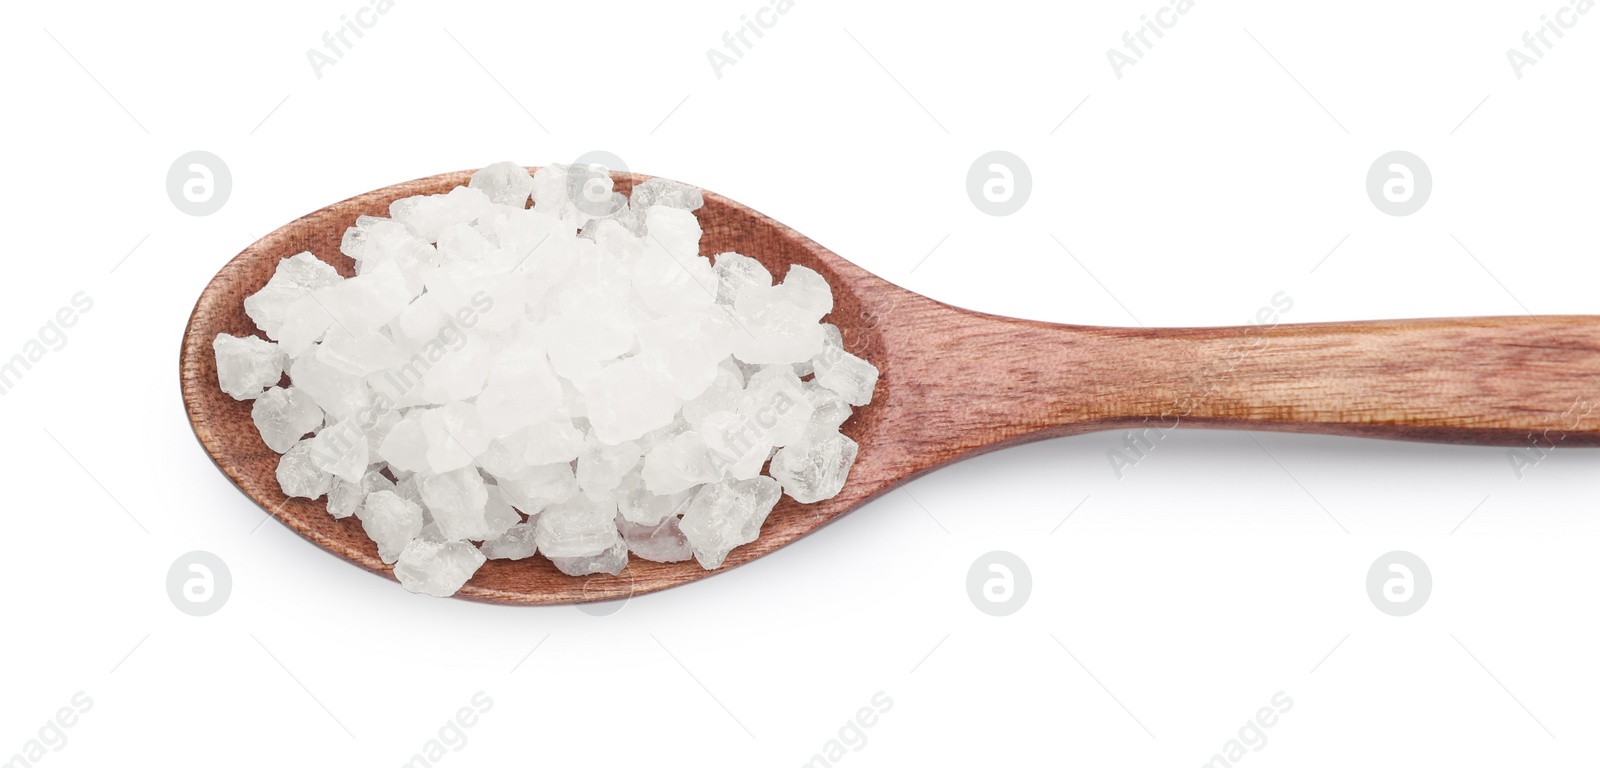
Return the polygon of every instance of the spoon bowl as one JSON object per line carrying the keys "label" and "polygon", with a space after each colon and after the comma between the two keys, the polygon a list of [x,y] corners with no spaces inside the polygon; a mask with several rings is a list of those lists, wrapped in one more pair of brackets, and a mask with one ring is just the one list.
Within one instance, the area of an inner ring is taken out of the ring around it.
{"label": "spoon bowl", "polygon": [[[790,228],[709,190],[699,212],[703,256],[734,250],[759,260],[777,277],[795,263],[817,270],[833,288],[835,307],[825,321],[839,326],[846,349],[878,366],[881,376],[871,404],[857,409],[841,430],[859,444],[859,456],[840,495],[805,506],[783,495],[755,541],[732,550],[721,569],[705,571],[694,561],[663,565],[633,557],[622,574],[570,577],[541,556],[517,561],[488,560],[456,596],[468,599],[512,604],[567,604],[623,598],[676,586],[735,568],[776,550],[920,474],[962,458],[1027,441],[1100,430],[1127,429],[1139,434],[1178,427],[1256,429],[1508,446],[1531,449],[1600,444],[1600,318],[1589,316],[1512,317],[1279,325],[1275,321],[1231,328],[1135,329],[1050,324],[983,314],[944,305],[875,277]],[[286,498],[275,479],[279,456],[261,441],[251,419],[251,401],[236,401],[219,389],[211,342],[217,334],[255,335],[242,301],[265,285],[281,259],[308,250],[348,277],[355,264],[338,250],[343,233],[359,215],[384,216],[396,198],[443,193],[468,182],[471,171],[423,178],[362,194],[295,220],[252,244],[223,267],[201,294],[185,331],[180,358],[181,392],[195,435],[218,466],[246,495],[299,535],[358,566],[394,578],[356,518],[333,519],[321,499]],[[617,191],[626,193],[649,176],[613,172]]]}

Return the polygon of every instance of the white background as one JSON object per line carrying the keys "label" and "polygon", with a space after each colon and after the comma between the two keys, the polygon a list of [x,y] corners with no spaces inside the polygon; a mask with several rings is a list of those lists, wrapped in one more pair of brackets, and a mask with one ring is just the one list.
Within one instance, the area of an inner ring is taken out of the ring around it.
{"label": "white background", "polygon": [[[195,298],[216,270],[257,237],[327,203],[402,180],[509,159],[539,165],[603,148],[639,171],[701,184],[775,217],[882,277],[956,306],[1050,321],[1143,326],[1244,324],[1278,290],[1294,297],[1284,321],[1594,312],[1598,13],[1589,13],[1518,80],[1504,53],[1563,3],[1297,5],[1202,0],[1118,80],[1105,56],[1159,1],[1062,8],[1060,4],[888,5],[801,0],[719,80],[705,56],[760,0],[672,4],[429,3],[401,0],[319,80],[305,56],[360,3],[77,3],[8,8],[1,34],[7,273],[0,283],[0,353],[9,358],[78,290],[95,306],[0,404],[6,532],[0,758],[10,758],[79,690],[95,702],[44,765],[405,763],[479,690],[495,702],[445,764],[804,765],[879,690],[895,703],[842,765],[1061,764],[1203,765],[1279,690],[1295,702],[1245,764],[1577,764],[1598,754],[1595,637],[1597,452],[1561,449],[1517,478],[1504,450],[1236,432],[1174,433],[1119,481],[1105,458],[1121,435],[1089,435],[1004,450],[937,472],[750,566],[592,616],[576,608],[520,609],[418,597],[320,551],[263,514],[213,467],[185,422],[176,379],[180,335]],[[164,575],[182,552],[216,552],[232,569],[234,593],[219,614],[193,619],[168,602]],[[1022,556],[1033,573],[1031,600],[1011,617],[987,617],[968,601],[965,573],[979,555],[998,548]],[[1010,217],[982,215],[965,196],[967,166],[994,148],[1016,153],[1032,168],[1033,197]],[[1430,202],[1408,218],[1379,213],[1363,189],[1372,160],[1396,148],[1419,154],[1435,178]],[[208,218],[179,213],[163,189],[169,164],[195,148],[219,154],[233,173],[232,198]],[[1380,614],[1365,594],[1367,567],[1391,549],[1417,553],[1433,572],[1432,598],[1409,618]]]}

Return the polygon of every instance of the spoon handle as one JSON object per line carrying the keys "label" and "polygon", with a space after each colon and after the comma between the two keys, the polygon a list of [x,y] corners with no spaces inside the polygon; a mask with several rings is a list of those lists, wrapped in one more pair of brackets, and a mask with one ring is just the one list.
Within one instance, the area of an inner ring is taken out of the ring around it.
{"label": "spoon handle", "polygon": [[1120,415],[1156,425],[1262,429],[1439,442],[1539,447],[1600,444],[1600,316],[1548,316],[1416,320],[1164,330],[1124,335],[1128,380],[1109,392]]}
{"label": "spoon handle", "polygon": [[1058,435],[1104,430],[1160,430],[1177,427],[1251,429],[1534,448],[1600,445],[1600,316],[1499,317],[1160,329],[1069,326],[970,314],[938,336],[922,335],[923,353],[951,374],[943,383],[929,386],[943,403],[906,416],[927,426],[913,432],[933,438],[923,451],[942,457]]}

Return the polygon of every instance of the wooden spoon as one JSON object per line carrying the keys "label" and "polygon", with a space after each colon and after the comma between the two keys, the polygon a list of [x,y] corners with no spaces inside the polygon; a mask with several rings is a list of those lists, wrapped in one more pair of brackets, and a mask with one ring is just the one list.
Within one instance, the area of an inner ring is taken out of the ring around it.
{"label": "wooden spoon", "polygon": [[[955,308],[904,290],[864,271],[788,227],[709,191],[700,212],[703,255],[733,250],[756,258],[777,276],[796,263],[818,270],[835,290],[835,308],[826,320],[840,327],[847,349],[879,366],[881,377],[871,405],[858,409],[843,429],[861,448],[842,494],[821,503],[803,506],[783,496],[755,542],[735,549],[719,571],[704,571],[697,563],[659,564],[634,558],[620,576],[566,577],[544,558],[488,561],[458,594],[468,599],[519,604],[562,604],[621,598],[695,581],[766,555],[899,485],[936,467],[1008,445],[1090,431],[1184,427],[1267,430],[1538,448],[1600,444],[1600,316],[1503,317],[1175,329],[1138,329],[1061,325],[1007,318]],[[181,390],[194,431],[215,462],[242,491],[301,536],[370,571],[394,578],[355,518],[333,520],[322,500],[288,499],[274,478],[279,456],[264,445],[251,421],[249,401],[237,401],[220,391],[211,343],[216,334],[255,335],[242,300],[264,286],[280,260],[307,249],[350,276],[354,264],[338,250],[342,234],[360,214],[386,216],[389,202],[407,196],[442,193],[468,182],[470,171],[419,179],[359,195],[289,223],[247,248],[224,267],[201,294],[185,332],[180,361]],[[618,190],[625,193],[648,176],[614,173]]]}

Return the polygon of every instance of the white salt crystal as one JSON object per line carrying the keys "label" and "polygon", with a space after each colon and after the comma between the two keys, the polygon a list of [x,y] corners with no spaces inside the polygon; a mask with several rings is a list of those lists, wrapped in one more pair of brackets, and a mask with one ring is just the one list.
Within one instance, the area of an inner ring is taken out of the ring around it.
{"label": "white salt crystal", "polygon": [[503,493],[493,484],[486,487],[489,495],[485,510],[485,534],[482,540],[486,541],[495,539],[501,536],[513,526],[518,524],[522,521],[522,517],[517,511],[506,499]]}
{"label": "white salt crystal", "polygon": [[484,542],[480,549],[490,559],[522,560],[531,557],[537,553],[536,536],[536,526],[532,523],[517,523],[497,537]]}
{"label": "white salt crystal", "polygon": [[665,563],[680,562],[689,559],[693,554],[686,537],[680,529],[678,517],[669,516],[652,525],[636,524],[625,519],[618,521],[619,529],[629,551],[634,555],[649,561]]}
{"label": "white salt crystal", "polygon": [[783,491],[800,503],[812,503],[831,498],[839,493],[857,456],[858,445],[848,437],[836,432],[813,432],[808,433],[800,442],[782,448],[772,457],[770,470],[772,477],[782,483]]}
{"label": "white salt crystal", "polygon": [[352,415],[329,424],[313,438],[307,441],[312,462],[319,469],[348,482],[360,482],[369,464],[368,444],[364,434]]}
{"label": "white salt crystal", "polygon": [[721,474],[713,465],[709,448],[705,440],[698,432],[683,433],[645,453],[641,475],[646,489],[653,493],[664,495],[675,493],[703,483],[715,481]]}
{"label": "white salt crystal", "polygon": [[379,491],[395,491],[396,485],[379,472],[369,469],[360,482],[352,482],[341,479],[335,479],[328,495],[327,507],[330,515],[338,520],[359,514],[369,494]]}
{"label": "white salt crystal", "polygon": [[538,513],[547,506],[567,501],[579,492],[572,467],[564,462],[533,467],[515,477],[499,477],[499,486],[513,505],[530,514]]}
{"label": "white salt crystal", "polygon": [[641,462],[642,453],[636,441],[628,441],[615,445],[605,445],[591,435],[576,460],[576,479],[582,492],[596,499],[611,498],[625,476]]}
{"label": "white salt crystal", "polygon": [[637,439],[649,431],[669,424],[674,420],[678,403],[671,389],[660,374],[653,371],[637,358],[627,358],[605,368],[583,389],[588,403],[588,417],[599,439],[609,445]]}
{"label": "white salt crystal", "polygon": [[487,559],[478,548],[464,541],[450,541],[443,539],[437,530],[429,531],[429,527],[425,527],[423,533],[409,543],[396,561],[394,571],[396,577],[407,590],[441,597],[455,594]]}
{"label": "white salt crystal", "polygon": [[583,576],[598,573],[606,573],[612,575],[620,574],[627,563],[629,549],[625,541],[619,538],[608,548],[597,554],[588,556],[568,557],[551,556],[551,562],[562,572],[570,576]]}
{"label": "white salt crystal", "polygon": [[527,446],[524,453],[524,460],[530,465],[539,465],[569,462],[577,458],[584,449],[584,434],[574,427],[570,418],[557,417],[539,422],[526,429]]}
{"label": "white salt crystal", "polygon": [[267,388],[275,386],[283,375],[283,356],[276,344],[253,336],[237,337],[227,334],[220,334],[214,339],[213,348],[216,359],[219,383],[222,389],[236,400],[255,399]]}
{"label": "white salt crystal", "polygon": [[333,476],[315,465],[311,457],[311,449],[309,440],[299,440],[280,459],[275,475],[285,496],[313,499],[321,497],[331,489]]}
{"label": "white salt crystal", "polygon": [[538,516],[536,537],[538,550],[550,558],[565,558],[588,557],[604,553],[618,542],[619,536],[615,522],[616,504],[610,501],[600,502],[579,494],[562,503],[545,508]]}
{"label": "white salt crystal", "polygon": [[426,507],[445,538],[453,540],[483,540],[502,531],[493,531],[485,516],[489,495],[482,477],[474,467],[466,467],[446,473],[426,476],[421,480],[421,494]]}
{"label": "white salt crystal", "polygon": [[767,440],[772,446],[783,446],[799,440],[804,433],[813,413],[810,399],[806,397],[802,384],[790,367],[770,364],[751,376],[738,406],[738,411],[765,432]]}
{"label": "white salt crystal", "polygon": [[300,359],[304,352],[323,337],[333,322],[333,318],[320,299],[310,292],[302,292],[286,312],[284,319],[277,327],[276,335],[280,348],[290,357]]}
{"label": "white salt crystal", "polygon": [[377,544],[380,557],[384,563],[394,563],[421,532],[424,524],[422,509],[416,504],[403,498],[394,492],[381,489],[368,495],[357,514],[367,535]]}
{"label": "white salt crystal", "polygon": [[431,243],[437,241],[443,228],[451,223],[475,221],[481,214],[490,212],[494,204],[482,190],[466,187],[458,187],[446,194],[419,196],[399,199],[390,204],[390,217],[404,224],[415,235]]}
{"label": "white salt crystal", "polygon": [[700,564],[707,569],[719,568],[732,548],[756,540],[761,526],[781,495],[778,482],[769,477],[756,477],[748,480],[720,482],[706,485],[699,491],[681,520],[680,527]]}
{"label": "white salt crystal", "polygon": [[344,279],[333,267],[321,261],[309,252],[302,252],[279,262],[273,275],[262,290],[244,300],[245,311],[261,330],[271,338],[279,339],[278,331],[293,305],[310,291],[332,285]]}
{"label": "white salt crystal", "polygon": [[703,204],[703,194],[698,187],[662,178],[652,178],[634,186],[630,196],[630,204],[633,208],[641,210],[656,206],[662,206],[692,211],[699,209]]}
{"label": "white salt crystal", "polygon": [[306,354],[294,359],[289,368],[289,373],[294,386],[310,397],[329,416],[329,420],[357,414],[371,406],[372,396],[371,389],[363,379],[338,370],[318,360],[316,354]]}
{"label": "white salt crystal", "polygon": [[432,471],[428,458],[429,443],[423,428],[423,419],[429,411],[422,409],[411,409],[390,430],[379,445],[377,456],[397,469],[408,472]]}
{"label": "white salt crystal", "polygon": [[296,387],[281,388],[274,387],[261,394],[252,405],[252,419],[267,446],[275,452],[284,453],[305,435],[318,429],[323,423],[323,412],[311,397]]}
{"label": "white salt crystal", "polygon": [[523,208],[528,204],[533,182],[531,174],[523,167],[511,162],[500,162],[489,165],[473,174],[467,186],[482,191],[495,204]]}

